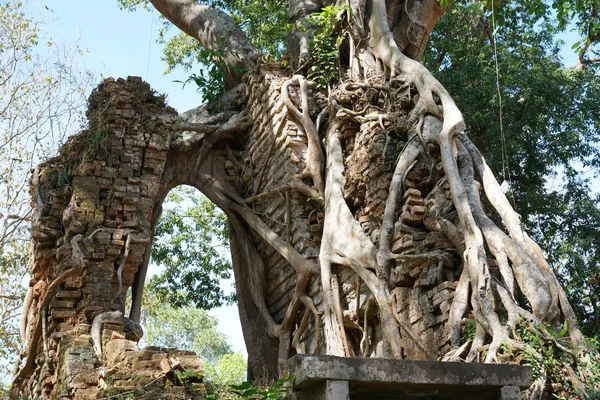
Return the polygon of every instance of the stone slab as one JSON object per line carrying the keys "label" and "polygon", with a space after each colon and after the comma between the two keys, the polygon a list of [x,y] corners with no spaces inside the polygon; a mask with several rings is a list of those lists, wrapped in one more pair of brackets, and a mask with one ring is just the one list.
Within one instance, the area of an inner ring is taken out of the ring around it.
{"label": "stone slab", "polygon": [[[415,397],[420,393],[446,393],[444,399],[465,398],[485,398],[512,399],[515,393],[530,386],[531,382],[531,368],[523,366],[473,363],[456,363],[432,361],[400,360],[376,358],[351,358],[311,355],[296,355],[287,361],[288,372],[295,377],[294,388],[298,394],[308,388],[321,386],[324,381],[348,381],[351,399],[366,398],[411,398],[411,392]],[[389,397],[391,393],[405,393],[405,397]],[[468,394],[475,397],[459,397]],[[383,397],[375,396],[379,392]]]}

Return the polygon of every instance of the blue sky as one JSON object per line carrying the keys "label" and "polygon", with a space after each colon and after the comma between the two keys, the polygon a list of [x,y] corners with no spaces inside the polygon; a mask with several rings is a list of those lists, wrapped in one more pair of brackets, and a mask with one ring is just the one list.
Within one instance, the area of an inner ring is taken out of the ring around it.
{"label": "blue sky", "polygon": [[168,76],[163,75],[164,63],[160,60],[161,52],[161,45],[156,43],[157,34],[161,23],[158,19],[158,13],[141,10],[136,12],[127,12],[118,8],[116,0],[79,0],[75,1],[55,0],[44,0],[29,3],[29,7],[34,14],[41,13],[49,22],[44,28],[48,39],[55,41],[73,42],[80,36],[80,46],[89,50],[83,60],[87,68],[94,72],[112,77],[140,76],[160,93],[168,93],[168,103],[181,113],[200,104],[202,99],[191,84],[182,89],[182,83],[174,83],[173,80],[185,80],[189,74],[181,70],[176,71]]}
{"label": "blue sky", "polygon": [[[99,82],[101,75],[105,77],[115,77],[140,76],[157,91],[168,95],[167,102],[181,113],[202,103],[201,95],[195,91],[195,85],[191,84],[182,89],[182,84],[173,82],[175,80],[185,80],[190,73],[181,70],[175,71],[167,76],[163,74],[166,65],[160,60],[162,49],[156,40],[161,23],[158,19],[158,13],[142,10],[135,12],[127,12],[118,8],[116,0],[44,0],[28,2],[28,7],[33,15],[42,15],[47,23],[42,26],[43,31],[41,43],[48,41],[71,43],[79,39],[80,47],[88,50],[83,56],[82,61],[86,68],[97,74]],[[234,349],[246,353],[236,306],[213,309],[210,313],[219,317],[219,329],[228,336]],[[151,268],[151,272],[156,272],[156,268]],[[225,283],[227,289],[232,285]]]}

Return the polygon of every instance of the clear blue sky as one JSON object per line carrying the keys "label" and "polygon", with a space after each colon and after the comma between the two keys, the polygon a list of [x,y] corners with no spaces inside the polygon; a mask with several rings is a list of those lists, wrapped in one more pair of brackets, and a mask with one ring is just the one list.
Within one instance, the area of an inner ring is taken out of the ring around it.
{"label": "clear blue sky", "polygon": [[[80,46],[89,51],[82,57],[85,67],[98,75],[98,82],[101,74],[114,77],[140,76],[159,92],[168,94],[167,102],[181,113],[201,104],[201,96],[195,91],[195,85],[191,84],[182,89],[182,84],[172,82],[176,80],[185,80],[189,74],[181,70],[175,71],[167,76],[163,75],[165,65],[160,59],[162,50],[161,45],[156,43],[157,34],[161,23],[158,19],[158,13],[141,10],[137,12],[129,12],[118,9],[116,0],[36,0],[28,3],[28,7],[34,15],[42,15],[48,23],[42,26],[44,32],[41,43],[48,41],[71,43],[79,38]],[[235,350],[246,353],[236,306],[214,309],[210,313],[219,317],[219,329],[228,335]],[[227,290],[231,283],[226,283]]]}
{"label": "clear blue sky", "polygon": [[84,57],[85,66],[96,73],[114,77],[140,76],[159,92],[168,94],[168,101],[171,106],[182,112],[201,104],[201,98],[193,85],[186,86],[182,91],[182,84],[172,82],[176,80],[185,80],[189,74],[180,70],[167,76],[163,75],[164,64],[160,59],[162,46],[156,43],[157,33],[161,23],[158,19],[158,13],[141,10],[137,12],[129,12],[118,9],[116,0],[78,0],[74,1],[56,0],[32,1],[28,6],[35,14],[40,13],[51,22],[44,26],[48,36],[55,41],[74,42],[79,36],[81,47],[90,50]]}

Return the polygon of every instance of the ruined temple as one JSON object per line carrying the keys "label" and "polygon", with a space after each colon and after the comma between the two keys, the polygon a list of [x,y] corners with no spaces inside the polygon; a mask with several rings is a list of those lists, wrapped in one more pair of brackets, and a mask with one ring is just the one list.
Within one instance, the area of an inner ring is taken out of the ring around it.
{"label": "ruined temple", "polygon": [[[302,87],[290,84],[289,72],[279,65],[264,66],[259,73],[249,74],[215,116],[202,107],[179,115],[140,78],[106,79],[89,97],[87,128],[69,139],[57,156],[42,163],[33,172],[30,188],[34,215],[32,221],[32,277],[26,300],[21,333],[24,344],[12,389],[37,399],[96,399],[129,392],[147,398],[202,398],[202,363],[191,351],[157,348],[138,349],[141,297],[153,234],[165,196],[173,188],[184,183],[197,188],[228,214],[241,320],[248,349],[250,377],[257,377],[260,370],[277,377],[286,367],[280,361],[296,354],[325,354],[322,282],[317,269],[324,219],[323,199],[316,196],[297,177],[306,170],[310,139],[301,123],[290,117],[290,107],[300,107]],[[392,250],[397,256],[389,278],[395,318],[401,327],[403,358],[414,360],[435,360],[450,350],[452,333],[447,323],[460,272],[461,243],[431,222],[430,215],[437,212],[452,217],[448,185],[438,179],[442,166],[429,167],[437,149],[430,145],[427,157],[415,160],[405,177],[392,237]],[[361,117],[361,123],[340,117],[339,129],[344,141],[344,165],[347,171],[342,194],[365,235],[378,244],[390,183],[398,155],[415,137],[409,133],[408,111],[415,105],[410,93],[398,95],[393,120],[376,111],[387,98],[372,88],[353,88],[357,98],[371,99],[358,107],[373,106],[373,111]],[[351,354],[362,357],[385,357],[380,316],[373,293],[350,268],[333,267],[331,283],[337,287]],[[317,122],[327,99],[324,94],[309,88],[310,106],[301,111]],[[300,254],[311,273],[307,274],[290,266]],[[196,379],[180,379],[182,371],[193,372]],[[133,295],[131,307],[125,303],[129,289]]]}

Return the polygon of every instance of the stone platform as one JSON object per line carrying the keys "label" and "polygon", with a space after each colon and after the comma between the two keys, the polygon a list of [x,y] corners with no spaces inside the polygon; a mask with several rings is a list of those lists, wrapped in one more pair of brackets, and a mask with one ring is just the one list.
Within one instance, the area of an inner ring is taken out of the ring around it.
{"label": "stone platform", "polygon": [[473,363],[459,363],[371,358],[347,358],[327,356],[297,355],[288,360],[287,369],[294,378],[293,392],[287,400],[355,400],[396,399],[401,400],[426,399],[455,400],[453,399],[519,400],[521,391],[529,387],[531,382],[531,368],[522,366]]}

